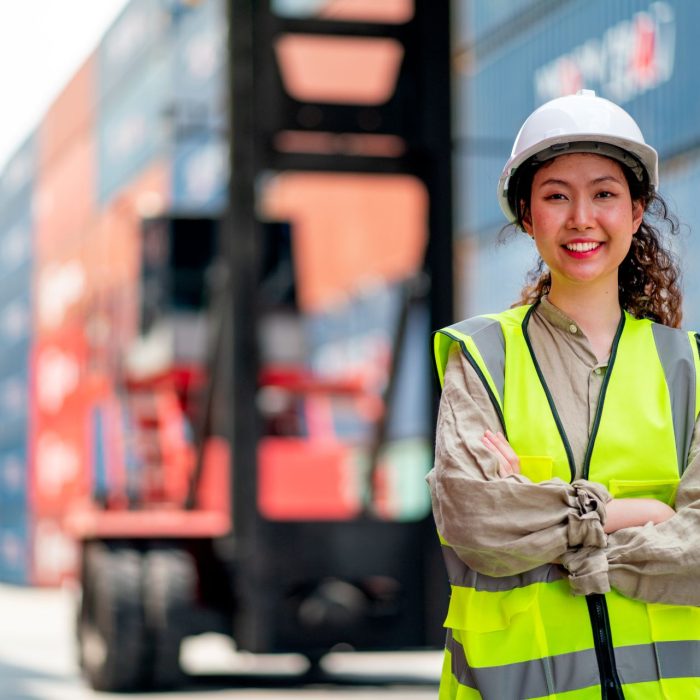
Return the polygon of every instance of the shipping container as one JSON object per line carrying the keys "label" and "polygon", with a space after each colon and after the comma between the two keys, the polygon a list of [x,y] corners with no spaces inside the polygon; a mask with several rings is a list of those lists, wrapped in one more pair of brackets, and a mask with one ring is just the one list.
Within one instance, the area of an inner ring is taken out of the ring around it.
{"label": "shipping container", "polygon": [[174,15],[178,13],[181,4],[180,0],[131,0],[105,34],[96,51],[97,74],[96,95],[102,109],[106,101],[121,101],[118,93],[137,80],[144,67],[150,62],[154,54],[162,54],[168,43]]}
{"label": "shipping container", "polygon": [[[58,159],[72,150],[76,140],[80,141],[93,132],[96,101],[97,76],[95,55],[91,54],[62,90],[48,109],[38,128],[38,168],[40,173],[44,173],[55,167]],[[77,179],[72,182],[75,193],[91,184],[89,179]],[[81,184],[80,188],[74,187],[77,182]]]}
{"label": "shipping container", "polygon": [[692,231],[698,218],[698,169],[696,152],[700,137],[698,82],[695,69],[695,27],[700,19],[700,7],[695,3],[672,1],[621,0],[615,3],[577,0],[543,3],[484,3],[477,1],[468,3],[453,2],[453,13],[460,23],[457,35],[468,39],[455,45],[455,145],[456,233],[463,239],[457,245],[458,304],[464,316],[503,309],[512,304],[537,256],[530,241],[506,224],[497,202],[496,185],[519,126],[532,110],[547,100],[587,87],[623,106],[638,121],[647,141],[659,151],[661,162],[661,192],[682,221],[681,235],[670,244],[681,258],[684,270],[684,327],[700,328],[700,290],[691,271],[700,262]]}
{"label": "shipping container", "polygon": [[209,135],[203,134],[180,139],[174,149],[172,184],[172,205],[176,210],[204,214],[217,215],[225,208],[228,195],[227,188],[229,176],[229,143],[214,132]]}
{"label": "shipping container", "polygon": [[33,515],[30,524],[30,540],[27,549],[27,555],[30,559],[28,566],[28,582],[35,586],[52,587],[57,587],[74,580],[74,573],[79,565],[79,550],[75,541],[65,529],[62,517],[47,515]]}
{"label": "shipping container", "polygon": [[696,118],[695,27],[700,19],[700,4],[684,2],[641,2],[637,0],[556,3],[534,23],[517,32],[518,25],[514,23],[511,40],[476,48],[473,62],[457,74],[455,136],[469,163],[459,169],[458,191],[466,193],[462,200],[465,211],[460,217],[472,233],[490,232],[504,222],[494,192],[500,171],[508,156],[515,134],[528,114],[544,101],[585,87],[622,105],[638,122],[647,140],[659,150],[662,159],[696,146],[700,135],[700,124]]}
{"label": "shipping container", "polygon": [[[35,210],[36,250],[38,257],[44,262],[63,256],[69,251],[75,251],[86,234],[96,209],[96,151],[94,133],[88,131],[73,139],[71,146],[55,156],[48,169],[40,171],[36,184]],[[75,183],[81,183],[78,188]]]}
{"label": "shipping container", "polygon": [[[306,352],[309,369],[319,376],[361,376],[378,398],[385,387],[390,371],[389,362],[393,352],[406,293],[405,283],[389,286],[381,285],[323,313],[310,314],[304,319]],[[408,311],[402,342],[406,347],[397,370],[396,394],[388,424],[388,439],[395,439],[430,435],[429,373],[424,370],[429,364],[429,345],[425,340],[429,334],[425,310],[418,305]],[[338,437],[357,440],[366,439],[377,419],[365,397],[357,400],[339,399],[331,402],[334,432]]]}
{"label": "shipping container", "polygon": [[700,158],[696,152],[686,157],[677,159],[670,167],[662,169],[660,175],[661,192],[680,222],[680,234],[672,242],[682,268],[682,287],[684,295],[683,316],[683,327],[691,330],[700,330],[700,280],[695,272],[700,268],[700,243],[697,236],[697,228],[700,221]]}
{"label": "shipping container", "polygon": [[13,507],[17,511],[27,507],[28,491],[28,466],[26,433],[22,433],[17,440],[0,445],[0,510]]}
{"label": "shipping container", "polygon": [[33,422],[31,489],[32,516],[44,515],[59,518],[65,513],[67,503],[83,501],[91,496],[93,480],[92,463],[90,448],[93,437],[90,430],[87,406],[75,404],[58,414],[52,415],[38,414]]}
{"label": "shipping container", "polygon": [[558,1],[526,0],[472,0],[457,0],[452,3],[453,13],[452,17],[453,27],[453,47],[460,51],[465,44],[476,45],[500,33],[513,34],[523,30],[525,24],[532,20],[532,14],[536,18],[549,11],[556,5]]}
{"label": "shipping container", "polygon": [[174,127],[171,100],[172,66],[169,62],[168,54],[156,52],[144,63],[130,80],[122,85],[118,94],[113,94],[99,103],[97,118],[97,187],[99,204],[104,206],[122,189],[129,185],[158,158],[166,156]]}
{"label": "shipping container", "polygon": [[226,124],[226,55],[227,27],[226,6],[224,0],[206,0],[185,10],[180,14],[174,27],[172,40],[173,90],[176,106],[185,110],[183,117],[193,116],[194,126],[224,128]]}
{"label": "shipping container", "polygon": [[19,267],[28,265],[33,258],[34,248],[34,233],[32,201],[31,197],[24,197],[23,206],[16,208],[12,216],[0,220],[0,283],[4,275],[12,272]]}
{"label": "shipping container", "polygon": [[81,324],[84,318],[84,310],[88,302],[87,277],[87,262],[82,254],[80,242],[73,241],[72,249],[64,250],[54,259],[48,256],[46,260],[38,259],[33,269],[34,308],[33,331],[35,336],[42,337],[55,332],[66,326]]}
{"label": "shipping container", "polygon": [[6,504],[0,507],[0,581],[20,585],[25,585],[31,582],[31,538],[29,518],[25,504],[21,502],[16,504]]}
{"label": "shipping container", "polygon": [[30,133],[8,161],[0,175],[0,225],[15,219],[31,208],[34,183],[37,171],[37,140],[36,133]]}
{"label": "shipping container", "polygon": [[227,196],[229,146],[225,135],[227,122],[226,67],[227,20],[225,3],[221,0],[208,0],[181,12],[174,28],[173,49],[173,79],[170,116],[173,145],[173,165],[172,178],[173,206],[176,210],[215,214],[222,212]]}

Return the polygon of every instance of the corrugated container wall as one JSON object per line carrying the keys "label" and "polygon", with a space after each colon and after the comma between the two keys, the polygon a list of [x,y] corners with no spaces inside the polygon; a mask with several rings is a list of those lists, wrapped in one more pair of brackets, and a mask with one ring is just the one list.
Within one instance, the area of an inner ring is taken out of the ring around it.
{"label": "corrugated container wall", "polygon": [[[498,207],[495,193],[497,180],[518,129],[527,115],[546,100],[587,87],[623,106],[637,120],[648,142],[658,149],[661,159],[661,192],[669,200],[683,222],[694,224],[695,151],[700,144],[700,91],[696,68],[696,28],[700,19],[700,4],[683,0],[652,1],[648,0],[569,0],[507,3],[457,0],[453,5],[455,20],[455,164],[457,254],[466,260],[459,274],[458,306],[463,315],[497,310],[511,304],[534,257],[525,241],[496,248],[496,237],[506,222]],[[699,327],[699,291],[686,273],[686,327]],[[700,256],[697,243],[685,234],[676,244],[687,266]],[[495,279],[508,280],[506,285],[491,283]]]}
{"label": "corrugated container wall", "polygon": [[225,73],[227,36],[226,27],[226,10],[224,0],[209,0],[199,12],[182,14],[174,30],[173,61],[175,80],[171,116],[175,142],[172,175],[172,204],[176,210],[218,213],[223,209],[227,195],[228,171],[228,142],[226,137],[227,85]]}
{"label": "corrugated container wall", "polygon": [[37,167],[37,135],[31,134],[8,163],[0,179],[0,409],[3,419],[0,429],[0,579],[14,583],[27,583],[30,576],[29,558],[30,532],[28,509],[30,485],[27,466],[28,424],[30,387],[31,301],[31,286],[34,228],[34,183]]}

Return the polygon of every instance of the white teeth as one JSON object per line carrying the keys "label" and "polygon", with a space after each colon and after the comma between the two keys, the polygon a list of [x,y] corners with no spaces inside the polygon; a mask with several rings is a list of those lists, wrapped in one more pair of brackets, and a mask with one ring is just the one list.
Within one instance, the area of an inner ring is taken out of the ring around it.
{"label": "white teeth", "polygon": [[574,243],[566,244],[565,247],[569,250],[576,252],[587,252],[595,249],[601,245],[597,242],[576,242]]}

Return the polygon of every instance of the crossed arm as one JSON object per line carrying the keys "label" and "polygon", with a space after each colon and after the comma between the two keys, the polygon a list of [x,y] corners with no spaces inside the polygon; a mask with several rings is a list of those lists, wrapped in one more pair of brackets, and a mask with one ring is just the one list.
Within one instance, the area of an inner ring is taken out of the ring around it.
{"label": "crossed arm", "polygon": [[536,485],[520,474],[505,455],[500,456],[482,440],[488,430],[494,437],[501,426],[487,394],[472,368],[457,356],[448,363],[437,431],[435,466],[428,477],[437,529],[461,559],[476,571],[495,577],[516,574],[550,562],[562,561],[569,572],[573,590],[578,594],[599,593],[613,588],[630,597],[648,601],[700,606],[700,473],[700,427],[696,426],[688,465],[676,493],[676,514],[661,502],[642,503],[640,499],[613,499],[602,485],[581,480],[570,483],[554,479]]}
{"label": "crossed arm", "polygon": [[[609,534],[625,528],[642,526],[648,523],[657,524],[664,522],[675,515],[675,511],[668,505],[656,499],[642,498],[632,499],[611,499],[606,505],[606,517],[603,527],[605,533]],[[498,461],[498,472],[500,477],[506,477],[511,474],[520,474],[519,458],[501,432],[493,432],[487,429],[482,439],[484,446],[495,455]]]}

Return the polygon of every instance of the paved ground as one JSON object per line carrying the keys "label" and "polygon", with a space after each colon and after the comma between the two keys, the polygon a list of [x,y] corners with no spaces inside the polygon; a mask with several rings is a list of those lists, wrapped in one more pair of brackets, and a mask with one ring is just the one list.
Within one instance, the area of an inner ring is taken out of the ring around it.
{"label": "paved ground", "polygon": [[183,663],[193,675],[192,683],[184,690],[176,693],[119,696],[92,692],[81,681],[75,662],[73,635],[74,598],[70,591],[17,588],[0,584],[0,700],[166,700],[217,700],[221,698],[240,700],[339,700],[379,698],[383,699],[436,700],[441,654],[434,652],[363,654],[333,654],[324,661],[324,668],[330,673],[335,683],[305,683],[299,673],[303,671],[305,661],[298,657],[258,657],[235,653],[223,638],[211,635],[189,640],[183,650]]}

